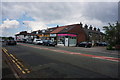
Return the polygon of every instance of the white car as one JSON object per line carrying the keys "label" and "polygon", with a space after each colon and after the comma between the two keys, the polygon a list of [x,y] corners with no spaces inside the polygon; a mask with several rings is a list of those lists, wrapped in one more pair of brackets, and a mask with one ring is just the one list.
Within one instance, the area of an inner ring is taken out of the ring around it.
{"label": "white car", "polygon": [[34,39],[33,43],[36,44],[43,44],[43,41],[40,39]]}

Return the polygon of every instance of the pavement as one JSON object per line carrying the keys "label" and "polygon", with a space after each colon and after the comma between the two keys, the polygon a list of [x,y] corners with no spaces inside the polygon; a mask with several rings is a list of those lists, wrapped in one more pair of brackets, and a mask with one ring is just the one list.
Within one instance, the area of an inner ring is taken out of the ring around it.
{"label": "pavement", "polygon": [[98,46],[97,48],[97,46],[89,48],[79,47],[69,47],[61,46],[57,46],[58,48],[68,50],[68,51],[81,52],[81,51],[84,52],[88,52],[97,53],[97,55],[101,55],[99,54],[103,55],[101,54],[108,56],[113,56],[113,55],[117,57],[120,57],[120,51],[116,50],[106,50],[106,47],[102,47]]}
{"label": "pavement", "polygon": [[[67,51],[80,53],[89,54],[100,56],[106,56],[111,57],[120,58],[120,51],[116,50],[106,50],[106,47],[93,47],[89,48],[79,47],[70,47],[62,46],[50,47],[46,46],[36,45],[36,47],[38,47],[45,48],[43,47],[56,50],[63,50]],[[29,44],[29,46],[32,46],[34,44]]]}
{"label": "pavement", "polygon": [[[23,77],[32,78],[118,78],[118,62],[102,59],[92,58],[87,56],[68,54],[72,51],[73,52],[92,55],[94,54],[98,56],[102,55],[103,56],[107,56],[108,54],[108,57],[111,56],[118,58],[118,55],[114,54],[103,53],[100,51],[98,52],[100,53],[96,52],[95,47],[94,48],[87,48],[71,47],[62,47],[58,46],[54,47],[50,47],[38,45],[28,44],[19,44],[15,46],[2,46],[7,49],[8,53],[12,54],[12,55],[16,56],[17,59],[21,61],[23,65],[27,66],[28,69],[30,69],[30,73],[22,74],[25,76]],[[65,51],[66,49],[66,52],[62,52],[63,50]],[[60,51],[58,52],[56,52],[58,50]],[[61,53],[60,50],[61,50],[62,50]],[[101,49],[103,49],[102,47]],[[93,49],[93,52],[92,50]],[[52,51],[53,50],[55,51]]]}

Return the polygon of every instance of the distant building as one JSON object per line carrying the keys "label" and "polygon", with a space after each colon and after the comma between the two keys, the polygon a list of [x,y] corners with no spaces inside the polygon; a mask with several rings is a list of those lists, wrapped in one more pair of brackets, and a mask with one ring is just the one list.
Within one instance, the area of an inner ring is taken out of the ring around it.
{"label": "distant building", "polygon": [[36,33],[27,33],[27,31],[21,31],[20,33],[15,35],[16,36],[16,40],[19,42],[24,42],[28,40],[34,40],[32,39],[36,38],[37,34],[36,36]]}

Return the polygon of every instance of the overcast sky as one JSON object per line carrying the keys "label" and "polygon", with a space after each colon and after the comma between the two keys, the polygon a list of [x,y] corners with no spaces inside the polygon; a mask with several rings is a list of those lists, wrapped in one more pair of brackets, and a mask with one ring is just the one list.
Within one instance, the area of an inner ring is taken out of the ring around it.
{"label": "overcast sky", "polygon": [[14,36],[15,34],[15,33],[26,30],[31,31],[42,29],[44,29],[48,27],[54,27],[57,25],[63,25],[74,24],[82,22],[84,24],[93,25],[93,27],[96,27],[102,29],[103,26],[108,25],[108,23],[113,23],[117,21],[118,19],[118,3],[116,2],[2,2],[2,7],[1,5],[2,13],[2,23],[0,23],[0,32],[2,32],[2,35],[5,36]]}

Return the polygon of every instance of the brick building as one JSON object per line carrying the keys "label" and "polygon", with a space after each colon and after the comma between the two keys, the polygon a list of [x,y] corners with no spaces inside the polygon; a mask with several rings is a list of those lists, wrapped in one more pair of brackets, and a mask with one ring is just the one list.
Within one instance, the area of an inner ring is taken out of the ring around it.
{"label": "brick building", "polygon": [[86,36],[86,40],[84,41],[88,41],[93,43],[93,45],[98,42],[103,42],[105,40],[105,36],[104,33],[100,32],[100,31],[99,27],[98,30],[96,27],[92,27],[92,26],[91,24],[89,28],[88,29],[88,25],[85,24],[84,28],[83,28]]}
{"label": "brick building", "polygon": [[76,46],[77,43],[83,41],[85,41],[85,34],[84,36],[85,33],[83,29],[82,28],[82,24],[73,24],[71,25],[61,26],[56,29],[50,33],[53,34],[57,34],[57,41],[58,45],[69,46]]}

